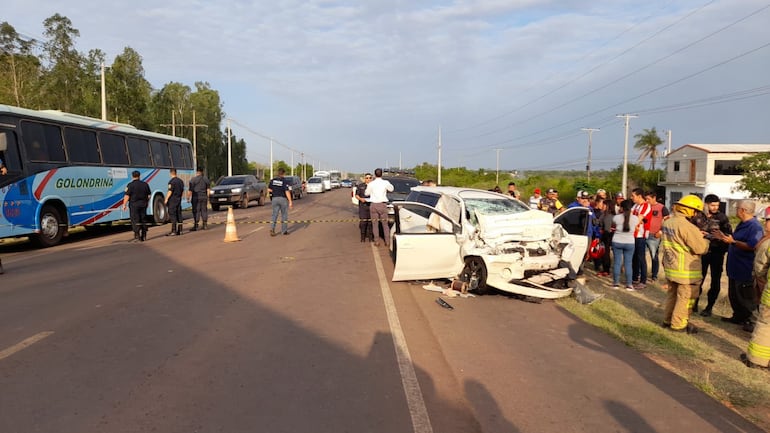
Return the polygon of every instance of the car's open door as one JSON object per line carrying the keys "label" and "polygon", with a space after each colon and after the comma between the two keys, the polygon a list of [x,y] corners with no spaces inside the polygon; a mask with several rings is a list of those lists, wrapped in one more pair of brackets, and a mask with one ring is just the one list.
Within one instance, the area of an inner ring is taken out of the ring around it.
{"label": "car's open door", "polygon": [[395,218],[394,233],[391,246],[395,262],[392,281],[399,281],[438,278],[450,278],[456,276],[462,269],[463,265],[458,238],[461,233],[461,226],[434,208],[425,204],[413,202],[400,202],[395,204]]}
{"label": "car's open door", "polygon": [[592,223],[591,218],[590,209],[585,207],[573,207],[565,210],[554,218],[554,222],[560,224],[569,234],[574,246],[574,253],[569,261],[573,265],[573,270],[577,271],[582,264],[586,256],[590,242],[589,235],[589,228]]}

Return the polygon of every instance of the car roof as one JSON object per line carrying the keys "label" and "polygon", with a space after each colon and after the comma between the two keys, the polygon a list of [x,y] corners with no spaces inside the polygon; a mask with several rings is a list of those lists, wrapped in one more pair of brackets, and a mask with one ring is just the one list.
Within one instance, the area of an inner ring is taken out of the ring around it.
{"label": "car roof", "polygon": [[442,186],[416,186],[412,188],[412,192],[422,192],[447,195],[459,198],[497,198],[502,197],[511,199],[511,197],[507,195],[490,191],[480,189],[464,187]]}

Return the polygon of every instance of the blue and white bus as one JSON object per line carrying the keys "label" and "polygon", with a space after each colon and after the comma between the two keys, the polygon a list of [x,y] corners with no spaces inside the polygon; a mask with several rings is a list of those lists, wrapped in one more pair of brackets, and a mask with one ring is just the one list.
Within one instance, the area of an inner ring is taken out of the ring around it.
{"label": "blue and white bus", "polygon": [[2,216],[0,220],[0,238],[26,236],[45,248],[59,243],[70,227],[102,225],[130,218],[129,211],[123,211],[121,207],[125,188],[131,180],[131,171],[138,170],[141,174],[140,178],[149,184],[152,194],[148,211],[155,223],[163,223],[168,218],[164,200],[171,168],[176,168],[178,177],[187,184],[193,173],[191,142],[185,139],[137,129],[131,126],[57,111],[39,111],[0,105],[0,156],[8,172],[0,177],[0,199],[2,203]]}

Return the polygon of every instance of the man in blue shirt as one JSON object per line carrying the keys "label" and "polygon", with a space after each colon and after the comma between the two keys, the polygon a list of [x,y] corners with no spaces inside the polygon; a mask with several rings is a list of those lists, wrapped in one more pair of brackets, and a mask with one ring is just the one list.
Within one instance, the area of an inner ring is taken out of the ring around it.
{"label": "man in blue shirt", "polygon": [[754,217],[756,206],[752,200],[739,200],[735,215],[742,221],[736,226],[732,235],[719,231],[713,235],[729,245],[727,255],[728,295],[731,307],[733,311],[732,317],[723,317],[722,320],[727,322],[744,325],[747,330],[751,328],[750,318],[756,307],[756,298],[753,286],[752,272],[756,246],[763,237],[763,227]]}

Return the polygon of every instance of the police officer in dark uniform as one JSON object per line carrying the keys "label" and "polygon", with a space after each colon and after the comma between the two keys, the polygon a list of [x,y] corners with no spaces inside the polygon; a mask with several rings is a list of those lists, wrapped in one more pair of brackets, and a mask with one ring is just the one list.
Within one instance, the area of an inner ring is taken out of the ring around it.
{"label": "police officer in dark uniform", "polygon": [[292,208],[292,196],[290,187],[284,177],[286,171],[282,168],[278,168],[278,176],[270,180],[268,187],[271,199],[272,207],[272,222],[270,232],[270,236],[276,236],[277,232],[275,230],[279,212],[282,218],[282,223],[281,230],[284,235],[289,235],[288,226],[288,210]]}
{"label": "police officer in dark uniform", "polygon": [[183,224],[182,219],[181,202],[184,190],[184,184],[182,180],[178,178],[176,169],[171,168],[170,172],[171,178],[168,183],[168,191],[166,197],[166,205],[168,209],[171,225],[172,223],[171,232],[166,235],[168,236],[177,236],[182,234],[182,228]]}
{"label": "police officer in dark uniform", "polygon": [[355,197],[358,202],[359,226],[361,237],[361,242],[367,242],[365,241],[374,242],[373,228],[371,220],[370,207],[370,203],[366,200],[369,196],[365,194],[367,185],[372,179],[371,173],[366,173],[364,177],[364,182],[357,185],[355,191]]}
{"label": "police officer in dark uniform", "polygon": [[151,193],[149,185],[140,179],[140,172],[136,170],[132,172],[132,180],[126,187],[122,206],[124,210],[130,205],[130,219],[134,235],[133,242],[145,241],[148,229],[146,222],[146,211]]}
{"label": "police officer in dark uniform", "polygon": [[189,231],[197,231],[200,219],[202,222],[202,229],[207,230],[207,217],[208,199],[210,187],[210,181],[203,173],[203,169],[198,166],[195,176],[189,181],[189,185],[187,197],[188,202],[192,202],[192,209],[194,220],[194,227]]}

